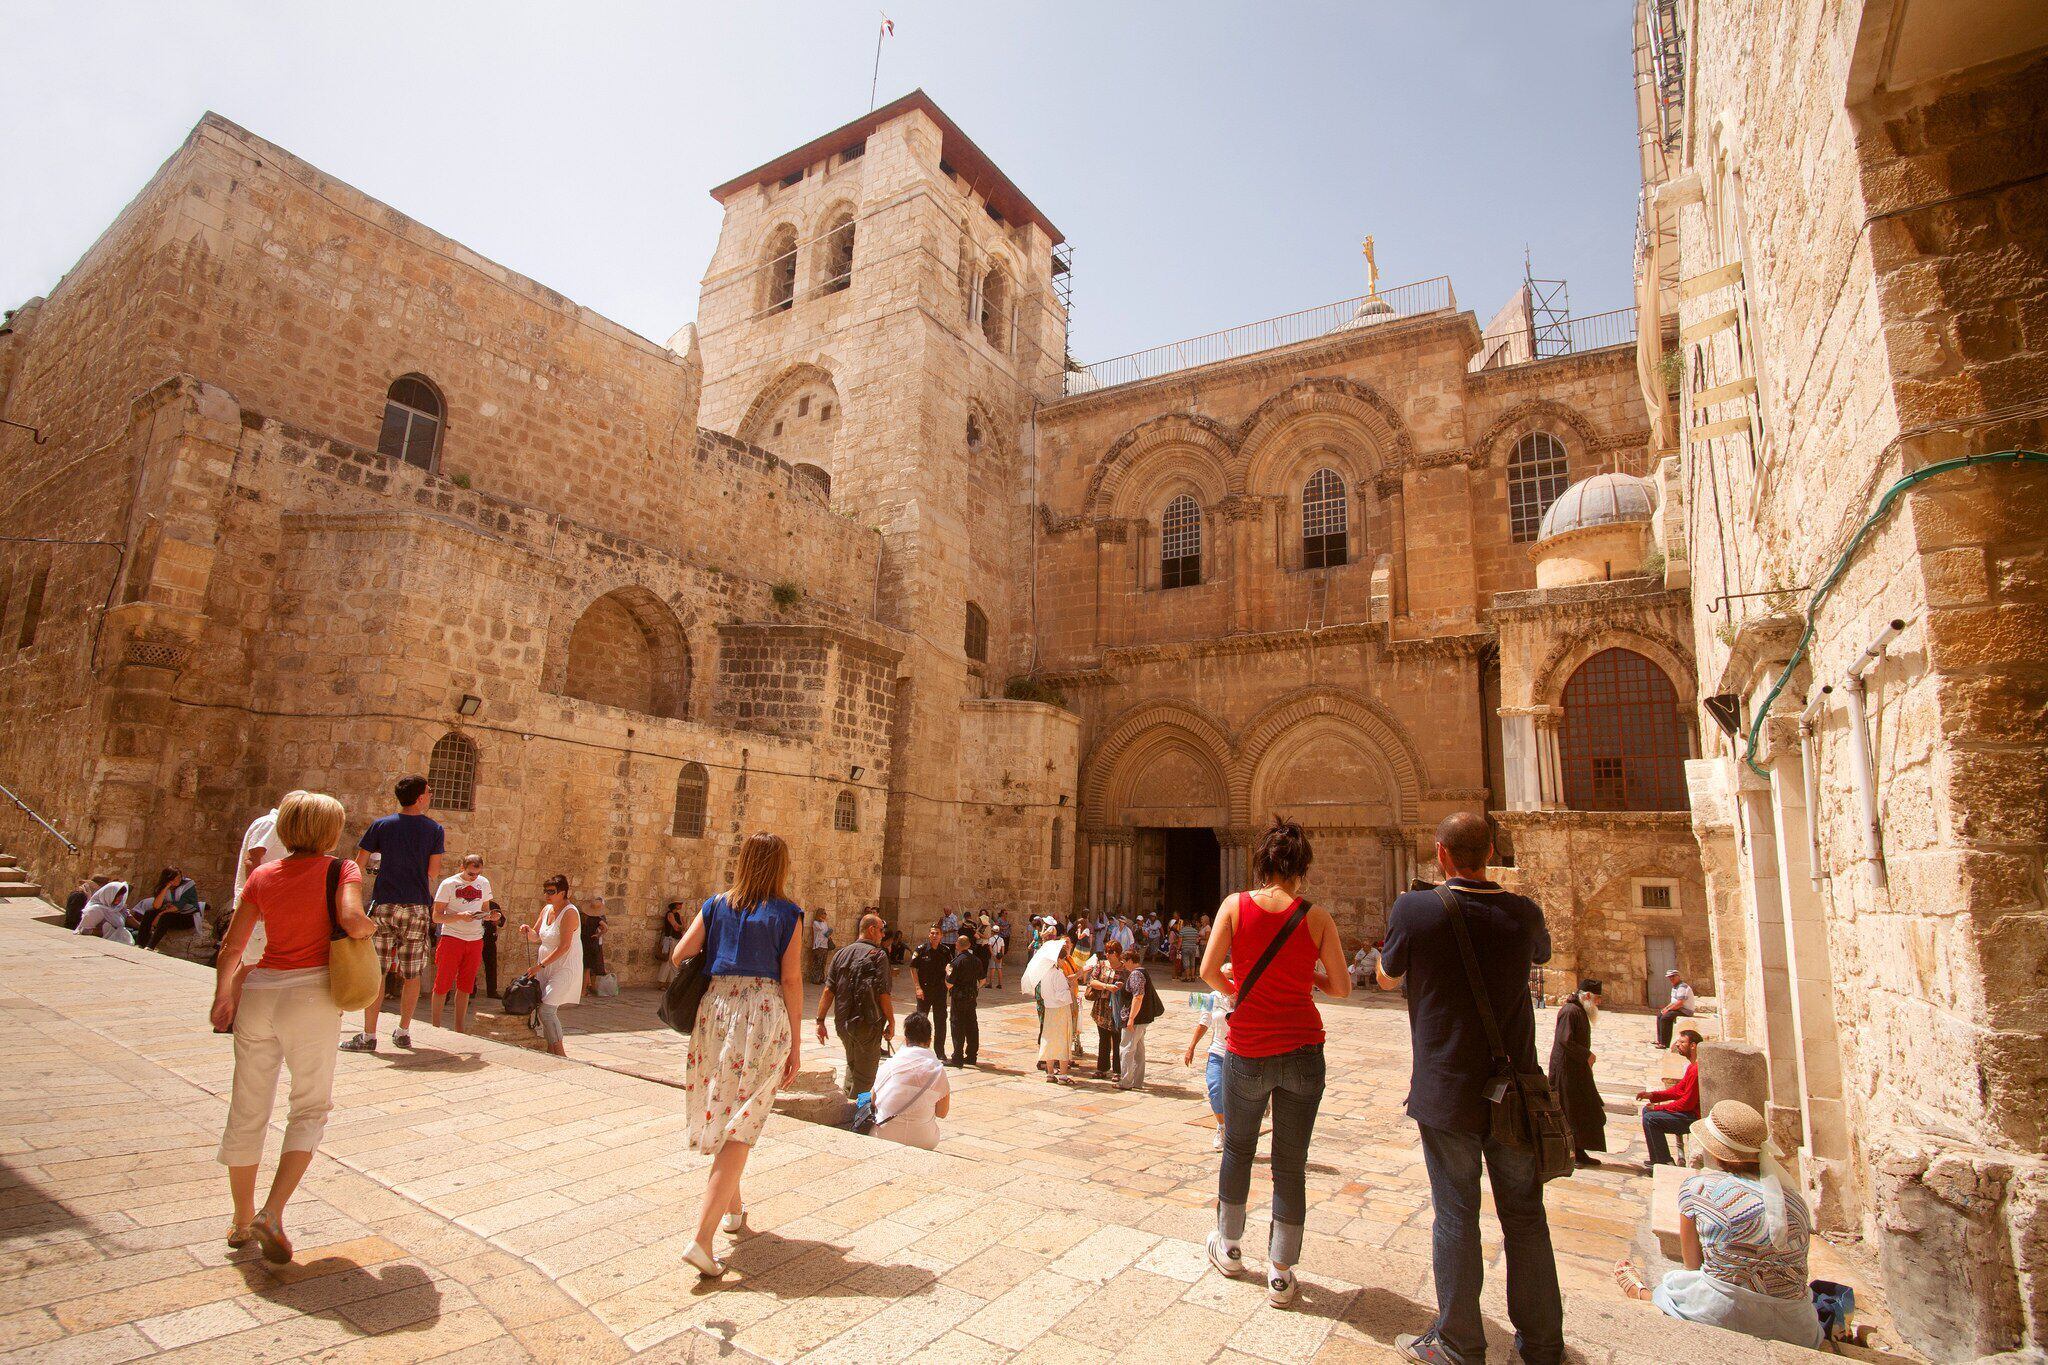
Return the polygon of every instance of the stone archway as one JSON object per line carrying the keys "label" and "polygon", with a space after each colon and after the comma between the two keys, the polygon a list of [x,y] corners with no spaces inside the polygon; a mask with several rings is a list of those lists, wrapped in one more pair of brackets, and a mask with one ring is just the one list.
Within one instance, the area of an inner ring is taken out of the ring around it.
{"label": "stone archway", "polygon": [[688,651],[681,624],[669,608],[645,588],[633,584],[606,593],[589,603],[567,635],[560,691],[568,696],[649,715],[683,718],[687,713],[690,680]]}

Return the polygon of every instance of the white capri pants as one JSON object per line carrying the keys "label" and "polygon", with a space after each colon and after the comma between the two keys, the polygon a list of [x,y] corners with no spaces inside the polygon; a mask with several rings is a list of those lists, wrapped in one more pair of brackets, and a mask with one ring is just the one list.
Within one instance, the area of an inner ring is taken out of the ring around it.
{"label": "white capri pants", "polygon": [[259,1163],[275,1099],[281,1064],[290,1070],[289,1113],[281,1151],[316,1151],[332,1106],[332,1086],[337,1057],[339,1012],[325,981],[272,989],[244,989],[233,1029],[235,1065],[229,1112],[217,1159],[227,1166],[249,1166]]}

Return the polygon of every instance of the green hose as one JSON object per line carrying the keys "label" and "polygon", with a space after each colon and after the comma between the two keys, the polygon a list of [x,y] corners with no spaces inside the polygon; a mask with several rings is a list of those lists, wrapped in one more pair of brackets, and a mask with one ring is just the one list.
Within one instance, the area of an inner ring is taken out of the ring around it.
{"label": "green hose", "polygon": [[2048,453],[2029,450],[2008,450],[1936,462],[1902,477],[1887,488],[1866,520],[1859,526],[1837,562],[1815,590],[1806,607],[1806,625],[1788,663],[1757,711],[1748,732],[1744,762],[1753,772],[1768,779],[1769,773],[1755,761],[1763,722],[1802,659],[1813,636],[1818,610],[1845,572],[1860,543],[1903,492],[1939,474],[1977,466],[2011,463],[2048,463]]}

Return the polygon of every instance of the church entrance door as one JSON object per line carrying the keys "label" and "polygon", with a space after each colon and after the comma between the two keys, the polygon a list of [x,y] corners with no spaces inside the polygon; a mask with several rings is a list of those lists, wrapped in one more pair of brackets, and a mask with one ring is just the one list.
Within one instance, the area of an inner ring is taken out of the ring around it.
{"label": "church entrance door", "polygon": [[1162,914],[1169,918],[1176,915],[1186,918],[1214,913],[1221,897],[1220,845],[1213,830],[1206,828],[1171,828],[1162,831],[1165,847],[1164,874],[1162,880]]}

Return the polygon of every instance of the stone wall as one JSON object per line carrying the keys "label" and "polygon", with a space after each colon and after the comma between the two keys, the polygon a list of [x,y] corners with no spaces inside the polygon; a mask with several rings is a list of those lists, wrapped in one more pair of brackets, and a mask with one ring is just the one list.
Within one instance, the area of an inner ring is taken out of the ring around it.
{"label": "stone wall", "polygon": [[[1810,2],[1762,9],[1703,5],[1690,45],[1687,155],[1662,197],[1678,205],[1680,277],[1701,281],[1676,320],[1689,328],[1734,309],[1741,321],[1686,352],[1689,394],[1754,378],[1756,395],[1715,405],[1689,422],[1731,421],[1731,432],[1685,439],[1694,603],[1754,592],[1694,618],[1703,691],[1741,699],[1745,735],[1726,743],[1708,728],[1710,772],[1695,777],[1723,814],[1701,827],[1715,898],[1724,995],[1740,999],[1746,1032],[1771,1055],[1773,1122],[1798,1148],[1824,1224],[1863,1231],[1878,1241],[1900,1327],[1932,1359],[1961,1359],[2048,1343],[2048,1265],[2038,1217],[2048,1053],[2042,1017],[2044,778],[2039,719],[2048,703],[2039,466],[1984,467],[1933,476],[1862,528],[1900,477],[1961,455],[2048,444],[2048,331],[2033,319],[2048,283],[2048,233],[2042,211],[2044,65],[2012,51],[2013,27],[1967,28],[1964,8],[1915,16],[1933,27],[1900,37],[1889,7]],[[1894,619],[1906,625],[1867,677],[1868,737],[1858,736],[1844,703],[1851,665]],[[1877,859],[1869,851],[1850,753],[1866,742],[1877,794]],[[1757,733],[1752,768],[1748,732],[1809,628],[1812,641]],[[1939,61],[1895,80],[1915,42],[1944,42]],[[1848,554],[1835,590],[1809,618],[1809,592]],[[1758,64],[1756,53],[1796,53],[1801,60]]]}

